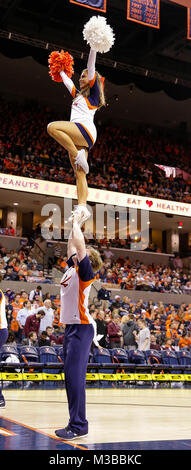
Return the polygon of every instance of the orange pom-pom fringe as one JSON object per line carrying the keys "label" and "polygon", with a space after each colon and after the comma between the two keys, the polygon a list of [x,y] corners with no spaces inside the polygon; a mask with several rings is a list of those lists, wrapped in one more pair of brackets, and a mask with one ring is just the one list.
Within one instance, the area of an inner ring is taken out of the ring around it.
{"label": "orange pom-pom fringe", "polygon": [[62,49],[61,52],[57,51],[53,51],[49,56],[48,62],[49,64],[49,73],[52,79],[56,82],[62,82],[62,77],[61,79],[60,72],[63,70],[70,79],[74,72],[73,66],[74,62],[73,58],[68,52],[64,52]]}

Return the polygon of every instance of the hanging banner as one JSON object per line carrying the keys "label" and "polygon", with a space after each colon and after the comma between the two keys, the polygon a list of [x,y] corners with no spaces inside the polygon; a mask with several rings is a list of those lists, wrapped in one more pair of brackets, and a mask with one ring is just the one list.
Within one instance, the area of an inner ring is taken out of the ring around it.
{"label": "hanging banner", "polygon": [[70,3],[72,3],[86,7],[91,9],[100,11],[101,12],[106,12],[107,2],[107,0],[70,0]]}
{"label": "hanging banner", "polygon": [[171,2],[176,4],[180,6],[183,6],[188,8],[191,7],[191,0],[170,0]]}
{"label": "hanging banner", "polygon": [[187,11],[187,38],[191,40],[191,8],[188,8]]}
{"label": "hanging banner", "polygon": [[127,0],[127,19],[148,26],[156,28],[160,28],[160,0]]}

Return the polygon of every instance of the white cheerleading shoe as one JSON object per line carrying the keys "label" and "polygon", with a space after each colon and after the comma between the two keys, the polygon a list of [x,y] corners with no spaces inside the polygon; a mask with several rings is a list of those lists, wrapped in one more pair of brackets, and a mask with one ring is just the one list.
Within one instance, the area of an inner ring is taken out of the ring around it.
{"label": "white cheerleading shoe", "polygon": [[86,220],[90,218],[91,214],[87,208],[83,205],[76,205],[74,211],[72,211],[71,215],[68,220],[70,222],[74,222],[74,221],[78,223],[80,227],[84,224]]}
{"label": "white cheerleading shoe", "polygon": [[82,150],[79,150],[77,155],[75,159],[75,165],[79,165],[83,170],[85,173],[86,174],[90,173],[89,172],[89,166],[86,159],[86,154],[84,149],[80,149]]}

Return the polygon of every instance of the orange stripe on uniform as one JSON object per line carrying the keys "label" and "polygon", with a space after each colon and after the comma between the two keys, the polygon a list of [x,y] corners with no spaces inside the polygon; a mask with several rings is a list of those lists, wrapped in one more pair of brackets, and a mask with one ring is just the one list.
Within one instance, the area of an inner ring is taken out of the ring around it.
{"label": "orange stripe on uniform", "polygon": [[91,105],[91,104],[88,99],[89,98],[85,97],[84,98],[86,101],[87,105],[89,109],[98,109],[98,106],[95,106]]}
{"label": "orange stripe on uniform", "polygon": [[75,85],[73,85],[72,92],[71,93],[73,98],[77,97],[76,96],[76,89]]}
{"label": "orange stripe on uniform", "polygon": [[95,278],[90,280],[91,281],[82,281],[79,277],[79,309],[81,324],[89,324],[89,320],[85,313],[86,311],[84,304],[85,297],[84,290],[92,284],[93,281],[94,283]]}

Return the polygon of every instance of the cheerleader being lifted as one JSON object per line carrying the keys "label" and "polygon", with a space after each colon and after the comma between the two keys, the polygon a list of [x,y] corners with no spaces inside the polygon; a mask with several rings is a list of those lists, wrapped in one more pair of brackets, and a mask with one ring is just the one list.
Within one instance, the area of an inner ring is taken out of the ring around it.
{"label": "cheerleader being lifted", "polygon": [[[94,118],[96,111],[105,105],[104,86],[104,78],[95,70],[96,58],[97,52],[107,52],[110,48],[114,41],[112,29],[106,23],[105,17],[92,17],[85,26],[83,32],[84,37],[90,46],[90,50],[86,69],[82,71],[79,82],[79,91],[75,86],[71,78],[74,72],[73,67],[73,59],[68,52],[51,52],[49,59],[49,63],[50,75],[54,81],[63,81],[73,98],[70,121],[58,121],[49,123],[47,129],[49,135],[53,138],[68,151],[71,164],[75,172],[77,190],[78,204],[74,211],[81,225],[91,216],[86,206],[88,194],[88,188],[86,176],[89,172],[88,157],[88,151],[95,143],[97,136],[97,131],[94,122]],[[73,212],[70,219],[73,219]]]}

